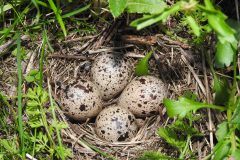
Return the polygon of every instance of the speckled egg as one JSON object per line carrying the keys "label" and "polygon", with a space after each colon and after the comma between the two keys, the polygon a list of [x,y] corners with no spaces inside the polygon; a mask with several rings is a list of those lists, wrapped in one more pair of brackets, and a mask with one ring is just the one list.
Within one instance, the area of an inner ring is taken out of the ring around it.
{"label": "speckled egg", "polygon": [[98,89],[95,84],[94,85],[91,81],[80,79],[66,85],[62,85],[60,92],[60,96],[62,104],[62,108],[65,114],[70,118],[81,121],[97,116],[98,114],[102,109],[102,102],[99,90]]}
{"label": "speckled egg", "polygon": [[96,119],[96,131],[97,135],[103,139],[104,139],[111,142],[124,141],[128,141],[130,140],[136,135],[138,128],[136,124],[135,118],[133,114],[128,110],[124,108],[120,107],[116,105],[111,105],[100,112]]}
{"label": "speckled egg", "polygon": [[135,116],[139,117],[143,117],[148,116],[159,113],[160,105],[165,97],[167,96],[167,89],[164,83],[159,79],[153,76],[142,76],[136,78],[132,81],[127,86],[123,91],[119,98],[118,105],[122,107],[124,107],[130,110]]}
{"label": "speckled egg", "polygon": [[128,83],[129,82],[132,71],[130,63],[128,60],[124,59],[123,55],[121,55],[118,53],[113,53],[109,54],[102,54],[97,57],[92,65],[91,72],[92,79],[99,89],[101,93],[103,100],[108,100],[114,97],[118,94],[125,88]]}

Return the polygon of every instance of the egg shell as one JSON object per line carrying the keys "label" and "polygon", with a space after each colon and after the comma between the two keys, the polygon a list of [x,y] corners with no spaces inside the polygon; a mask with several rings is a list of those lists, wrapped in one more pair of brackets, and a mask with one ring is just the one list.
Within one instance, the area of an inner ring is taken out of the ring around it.
{"label": "egg shell", "polygon": [[136,78],[128,84],[126,88],[123,91],[119,98],[118,105],[122,107],[124,107],[128,109],[137,117],[144,117],[159,113],[160,105],[165,97],[167,96],[167,89],[164,83],[159,79],[153,76],[142,76]]}
{"label": "egg shell", "polygon": [[129,61],[124,58],[123,56],[118,53],[113,53],[111,54],[102,54],[97,57],[92,65],[91,72],[91,76],[94,83],[96,84],[100,91],[102,96],[103,100],[108,100],[114,97],[120,93],[126,86],[130,80],[130,77],[132,72],[132,68]]}
{"label": "egg shell", "polygon": [[98,114],[102,109],[102,102],[99,90],[98,89],[95,84],[94,85],[91,81],[80,79],[76,80],[76,81],[66,85],[60,90],[61,100],[62,104],[63,104],[62,108],[65,114],[72,119],[81,121],[85,120],[89,118],[96,117]]}
{"label": "egg shell", "polygon": [[130,140],[136,135],[138,128],[135,121],[136,120],[133,114],[128,110],[124,108],[122,108],[116,105],[111,105],[100,112],[96,119],[96,132],[99,137],[106,140],[111,142],[124,141],[128,141]]}

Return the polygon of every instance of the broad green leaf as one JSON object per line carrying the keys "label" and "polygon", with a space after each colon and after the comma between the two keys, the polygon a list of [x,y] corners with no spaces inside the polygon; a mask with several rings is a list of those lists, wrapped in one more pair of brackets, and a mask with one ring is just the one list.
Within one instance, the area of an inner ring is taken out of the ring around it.
{"label": "broad green leaf", "polygon": [[225,158],[225,156],[226,158],[228,154],[230,149],[230,141],[228,140],[223,140],[219,142],[215,145],[215,146],[213,150],[214,152],[213,160],[221,160]]}
{"label": "broad green leaf", "polygon": [[133,21],[130,25],[137,28],[137,30],[143,29],[144,28],[161,21],[164,22],[167,20],[170,15],[174,14],[179,11],[180,11],[181,7],[181,3],[176,3],[176,4],[169,8],[164,9],[164,11],[160,14],[156,14],[144,16],[143,17]]}
{"label": "broad green leaf", "polygon": [[39,71],[39,70],[34,69],[30,71],[29,74],[31,76],[35,76]]}
{"label": "broad green leaf", "polygon": [[206,9],[207,9],[213,12],[207,12],[207,14],[208,22],[213,29],[217,34],[217,36],[219,40],[223,44],[227,43],[225,42],[232,43],[230,44],[236,43],[236,39],[234,35],[235,33],[234,29],[231,28],[225,21],[227,17],[221,12],[215,9],[213,5],[210,0],[205,0]]}
{"label": "broad green leaf", "polygon": [[41,77],[41,73],[39,71],[35,76],[35,80],[38,80],[39,81]]}
{"label": "broad green leaf", "polygon": [[[232,154],[230,158],[229,159],[232,159],[235,160],[233,159],[237,160],[240,156],[240,149],[236,149]],[[231,157],[232,157],[233,158],[231,158]]]}
{"label": "broad green leaf", "polygon": [[226,79],[224,78],[219,78],[214,72],[213,78],[214,76],[214,84],[213,89],[215,93],[214,104],[219,105],[226,105],[227,101],[228,103],[230,93],[228,84]]}
{"label": "broad green leaf", "polygon": [[153,52],[151,51],[152,52],[147,53],[145,57],[140,60],[136,66],[135,73],[137,76],[147,75],[148,73],[148,62]]}
{"label": "broad green leaf", "polygon": [[217,126],[217,130],[215,134],[218,141],[225,140],[223,139],[227,138],[227,136],[229,132],[228,123],[225,121],[223,122]]}
{"label": "broad green leaf", "polygon": [[238,41],[240,41],[240,22],[236,21],[238,20],[228,19],[227,21],[228,25],[232,27],[234,30],[235,28],[236,34],[235,35]]}
{"label": "broad green leaf", "polygon": [[179,138],[176,133],[177,132],[172,131],[174,130],[167,127],[165,128],[159,128],[157,132],[158,135],[162,138],[169,144],[177,148],[179,148],[179,149],[184,147],[185,145],[185,141],[180,139]]}
{"label": "broad green leaf", "polygon": [[[12,4],[7,3],[7,4],[1,7],[0,8],[0,15],[9,10],[13,8]],[[18,3],[17,5],[19,5]]]}
{"label": "broad green leaf", "polygon": [[230,66],[230,65],[233,61],[234,54],[237,52],[233,49],[232,44],[228,42],[222,43],[219,41],[218,40],[216,47],[215,63],[217,67],[222,68],[226,66]]}
{"label": "broad green leaf", "polygon": [[29,83],[34,81],[36,79],[32,76],[29,75],[25,77],[25,80]]}
{"label": "broad green leaf", "polygon": [[200,28],[198,24],[194,19],[192,16],[187,16],[186,19],[186,21],[195,35],[198,36],[200,36]]}
{"label": "broad green leaf", "polygon": [[127,3],[127,11],[130,13],[152,13],[150,14],[158,13],[162,12],[167,6],[165,2],[162,0],[128,0]]}
{"label": "broad green leaf", "polygon": [[119,16],[123,13],[125,8],[126,8],[127,0],[108,0],[109,4],[109,7],[111,12],[114,17],[115,18]]}
{"label": "broad green leaf", "polygon": [[184,97],[179,97],[178,101],[176,101],[169,99],[164,99],[164,101],[163,102],[167,110],[167,113],[169,117],[179,116],[181,117],[185,117],[187,113],[191,112],[192,111],[194,112],[199,109],[204,108],[209,108],[218,109],[222,111],[226,110],[226,108],[221,106],[217,106],[215,105],[209,104],[198,102],[196,102],[192,100],[188,99]]}

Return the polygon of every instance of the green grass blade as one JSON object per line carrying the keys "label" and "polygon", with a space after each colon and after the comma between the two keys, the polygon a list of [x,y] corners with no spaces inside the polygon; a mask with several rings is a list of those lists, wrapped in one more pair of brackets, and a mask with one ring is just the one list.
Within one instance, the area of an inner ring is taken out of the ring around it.
{"label": "green grass blade", "polygon": [[18,102],[17,100],[18,110],[18,129],[20,140],[20,151],[23,157],[25,156],[24,151],[24,134],[23,127],[22,110],[22,76],[21,55],[21,42],[20,35],[21,34],[17,33],[17,67],[18,79],[17,96]]}
{"label": "green grass blade", "polygon": [[[9,33],[16,27],[14,26],[17,26],[19,22],[21,22],[22,17],[29,12],[30,8],[29,9],[30,3],[17,17],[14,21],[12,25],[8,28],[4,32],[3,36],[0,37],[0,43],[1,45],[7,36],[8,38]],[[13,11],[14,10],[17,15],[18,13],[13,7]],[[26,25],[23,24],[23,26],[26,30]],[[5,29],[1,30],[2,31]]]}
{"label": "green grass blade", "polygon": [[40,18],[40,10],[36,0],[32,0],[32,2],[37,10],[36,21],[38,22]]}
{"label": "green grass blade", "polygon": [[[48,81],[48,90],[50,102],[52,114],[54,123],[56,124],[57,122],[57,118],[55,112],[53,100],[51,92],[51,88],[49,80]],[[62,144],[62,141],[60,132],[59,128],[56,127],[55,129],[56,129],[58,144],[60,148],[60,156],[62,160],[65,160],[64,152],[64,148]]]}
{"label": "green grass blade", "polygon": [[43,87],[43,63],[45,51],[46,37],[46,35],[44,31],[43,34],[43,38],[41,50],[40,57],[39,71],[40,73],[40,87]]}
{"label": "green grass blade", "polygon": [[47,32],[44,25],[44,30],[46,38],[46,42],[48,46],[48,48],[53,54],[54,50],[51,44],[47,35]]}
{"label": "green grass blade", "polygon": [[49,3],[51,8],[55,14],[59,24],[62,30],[65,37],[67,36],[67,32],[65,26],[65,25],[61,16],[59,12],[59,10],[54,3],[53,0],[48,0]]}
{"label": "green grass blade", "polygon": [[111,155],[110,155],[107,153],[99,149],[95,146],[82,139],[80,139],[83,143],[89,147],[96,152],[109,159],[114,160],[118,160],[116,158]]}
{"label": "green grass blade", "polygon": [[37,4],[38,4],[46,8],[49,8],[48,4],[44,2],[37,0],[35,0]]}
{"label": "green grass blade", "polygon": [[78,9],[68,13],[62,16],[62,18],[67,18],[80,13],[89,9],[91,5],[92,4],[88,4],[87,6],[82,7]]}

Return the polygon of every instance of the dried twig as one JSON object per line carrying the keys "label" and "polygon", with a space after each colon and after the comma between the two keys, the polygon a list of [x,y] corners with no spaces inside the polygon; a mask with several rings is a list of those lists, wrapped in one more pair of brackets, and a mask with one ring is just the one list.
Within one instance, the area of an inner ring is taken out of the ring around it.
{"label": "dried twig", "polygon": [[[211,103],[212,102],[212,98],[209,90],[209,85],[207,75],[206,65],[204,53],[202,51],[202,62],[204,77],[205,86],[206,90],[206,95],[207,103]],[[210,136],[209,134],[210,138],[210,146],[212,150],[214,146],[213,139],[213,125],[211,111],[210,109],[207,109],[208,115],[209,126]]]}

